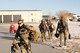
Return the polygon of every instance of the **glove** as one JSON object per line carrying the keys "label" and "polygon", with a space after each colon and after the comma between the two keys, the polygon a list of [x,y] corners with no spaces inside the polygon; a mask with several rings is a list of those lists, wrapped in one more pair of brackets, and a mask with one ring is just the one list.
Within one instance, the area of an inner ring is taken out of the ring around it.
{"label": "glove", "polygon": [[17,43],[18,42],[14,39],[12,43],[13,45]]}

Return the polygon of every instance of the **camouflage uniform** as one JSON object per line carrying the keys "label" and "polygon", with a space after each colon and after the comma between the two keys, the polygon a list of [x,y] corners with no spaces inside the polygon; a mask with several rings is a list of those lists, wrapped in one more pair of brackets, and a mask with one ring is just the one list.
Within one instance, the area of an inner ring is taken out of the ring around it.
{"label": "camouflage uniform", "polygon": [[21,51],[21,53],[26,53],[27,50],[27,53],[31,53],[31,43],[29,39],[28,40],[29,34],[29,30],[27,26],[23,24],[21,27],[18,27],[15,37],[15,40],[17,40],[19,36],[20,40],[19,38],[20,43],[19,44]]}
{"label": "camouflage uniform", "polygon": [[19,48],[18,44],[14,38],[11,48],[11,53],[17,53],[17,52]]}
{"label": "camouflage uniform", "polygon": [[52,20],[48,20],[47,23],[49,29],[48,32],[49,39],[51,40],[53,36],[52,37],[53,34],[54,29],[55,31],[55,27],[51,21]]}
{"label": "camouflage uniform", "polygon": [[66,42],[68,30],[68,24],[67,23],[63,18],[62,16],[58,23],[57,28],[56,34],[57,33],[59,33],[60,37],[60,46],[62,46],[62,42],[63,40],[61,39],[64,39],[64,46],[66,46]]}
{"label": "camouflage uniform", "polygon": [[39,26],[39,27],[41,34],[42,42],[46,41],[46,32],[48,29],[48,28],[47,24],[45,20],[41,20],[41,22]]}

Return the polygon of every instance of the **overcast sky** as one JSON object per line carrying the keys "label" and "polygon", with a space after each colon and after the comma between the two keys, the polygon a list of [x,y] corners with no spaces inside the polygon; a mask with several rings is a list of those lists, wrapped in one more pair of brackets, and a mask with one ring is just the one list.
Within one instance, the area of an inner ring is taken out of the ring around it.
{"label": "overcast sky", "polygon": [[35,10],[36,9],[44,11],[43,12],[43,14],[47,14],[51,13],[52,14],[57,14],[55,13],[61,10],[67,10],[76,14],[79,14],[80,16],[80,0],[0,0],[0,10],[6,10],[4,9],[9,10]]}

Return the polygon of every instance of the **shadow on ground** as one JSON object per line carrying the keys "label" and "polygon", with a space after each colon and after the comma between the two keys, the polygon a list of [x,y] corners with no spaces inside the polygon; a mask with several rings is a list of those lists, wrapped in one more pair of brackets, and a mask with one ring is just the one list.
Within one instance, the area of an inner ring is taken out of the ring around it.
{"label": "shadow on ground", "polygon": [[6,35],[10,33],[8,32],[0,32],[2,34],[6,34]]}
{"label": "shadow on ground", "polygon": [[[15,34],[11,34],[7,32],[0,32],[0,34],[3,34],[1,35],[0,36],[0,38],[3,39],[12,40],[13,39]],[[5,35],[5,36],[4,37],[4,35]]]}
{"label": "shadow on ground", "polygon": [[0,36],[1,39],[13,40],[14,38],[14,36]]}

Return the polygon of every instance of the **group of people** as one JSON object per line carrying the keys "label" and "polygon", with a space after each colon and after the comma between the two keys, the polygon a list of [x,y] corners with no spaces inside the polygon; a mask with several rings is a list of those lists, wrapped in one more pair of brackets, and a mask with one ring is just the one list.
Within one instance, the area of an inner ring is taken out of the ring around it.
{"label": "group of people", "polygon": [[[71,38],[71,36],[69,32],[68,23],[67,23],[67,19],[65,17],[62,16],[59,18],[59,21],[58,20],[57,27],[56,28],[54,24],[51,19],[49,19],[47,21],[43,19],[40,24],[39,27],[41,33],[41,38],[42,38],[42,40],[43,42],[46,41],[47,37],[46,37],[46,32],[48,32],[48,37],[49,37],[49,40],[52,40],[53,39],[53,37],[55,37],[58,38],[59,37],[60,38],[60,45],[59,45],[61,47],[61,46],[66,46],[67,43],[67,40]],[[56,33],[53,32],[55,30],[56,31]],[[55,29],[56,29],[56,30]]]}
{"label": "group of people", "polygon": [[[51,19],[46,20],[45,19],[41,20],[41,22],[39,26],[39,29],[41,33],[42,42],[44,42],[48,40],[46,39],[52,40],[53,31],[55,30],[55,25],[54,27],[53,23]],[[48,33],[48,37],[46,36],[46,32],[48,32],[47,35]]]}
{"label": "group of people", "polygon": [[[31,42],[36,41],[38,40],[38,35],[39,35],[35,28],[35,30],[33,26],[30,26],[30,25],[26,25],[24,23],[23,20],[20,20],[18,21],[18,28],[16,32],[16,34],[12,44],[12,51],[11,51],[12,53],[17,53],[18,49],[20,48],[21,49],[21,53],[26,53],[27,50],[27,53],[33,53],[31,52]],[[64,17],[61,17],[58,22],[58,24],[57,24],[57,29],[53,23],[51,19],[45,20],[45,19],[42,19],[40,24],[39,24],[39,29],[41,34],[41,40],[42,40],[42,42],[44,42],[47,41],[47,38],[48,40],[52,40],[53,39],[53,36],[60,36],[60,45],[59,46],[62,46],[63,44],[62,44],[63,42],[62,42],[62,39],[64,37],[64,44],[66,46],[66,39],[68,39],[68,35],[69,35],[69,29],[68,29],[68,25]],[[48,34],[48,37],[46,37],[46,32],[49,32],[47,33]],[[56,33],[53,33],[54,30],[56,29]],[[19,42],[17,42],[17,39]],[[55,35],[52,35],[55,34]],[[35,37],[35,36],[37,36]],[[37,38],[36,37],[37,37]]]}

